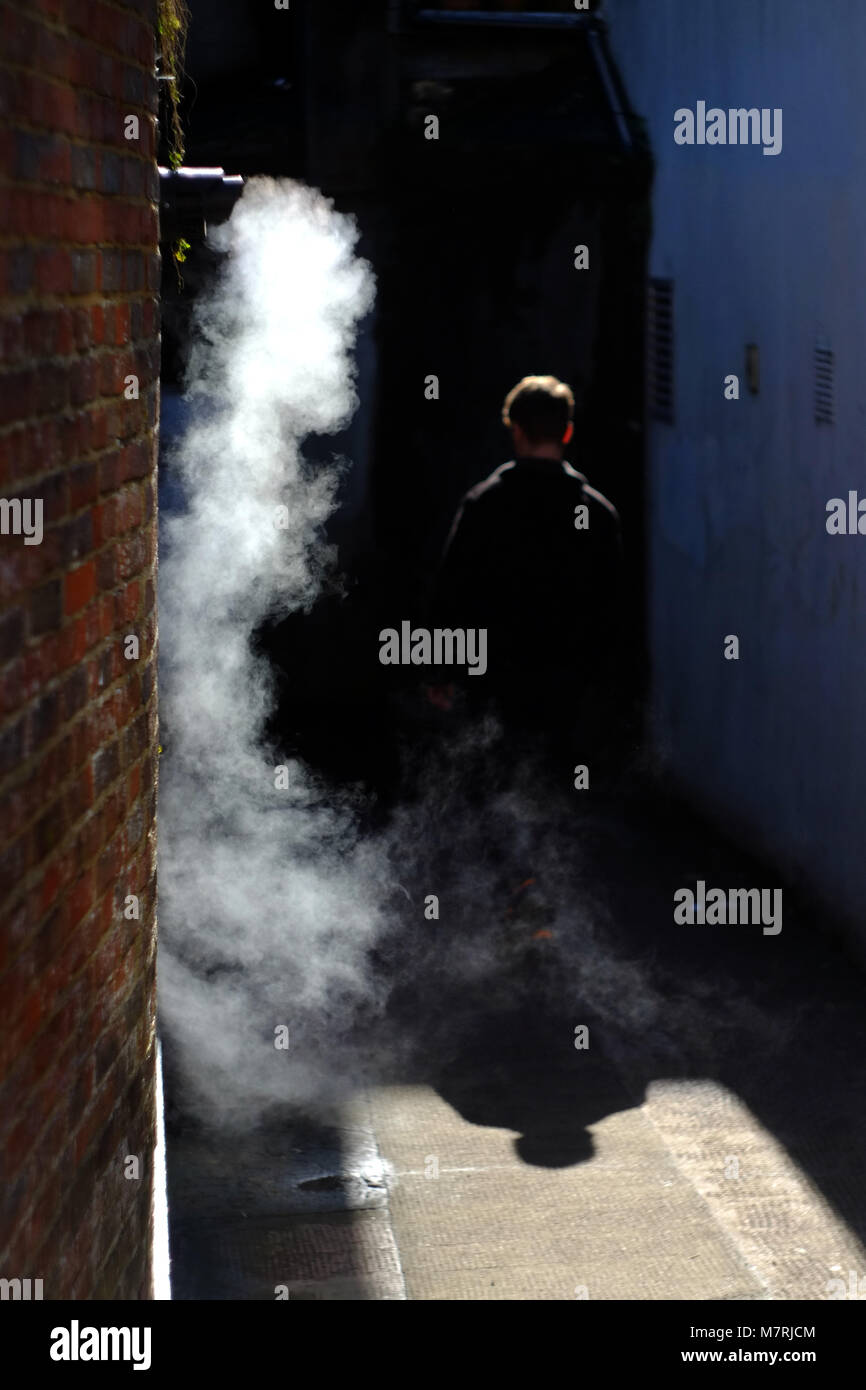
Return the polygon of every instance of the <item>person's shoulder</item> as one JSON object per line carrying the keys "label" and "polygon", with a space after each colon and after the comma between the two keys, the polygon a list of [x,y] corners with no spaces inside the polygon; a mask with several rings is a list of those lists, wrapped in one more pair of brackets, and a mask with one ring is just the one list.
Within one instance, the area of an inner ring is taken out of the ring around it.
{"label": "person's shoulder", "polygon": [[464,504],[477,502],[489,494],[496,492],[501,486],[515,466],[514,461],[510,461],[499,466],[487,477],[468,490],[463,499]]}
{"label": "person's shoulder", "polygon": [[619,513],[611,501],[603,494],[589,484],[587,478],[570,464],[564,460],[563,466],[565,473],[575,484],[579,485],[583,496],[587,503],[598,513],[606,514],[612,523],[619,527],[620,521]]}

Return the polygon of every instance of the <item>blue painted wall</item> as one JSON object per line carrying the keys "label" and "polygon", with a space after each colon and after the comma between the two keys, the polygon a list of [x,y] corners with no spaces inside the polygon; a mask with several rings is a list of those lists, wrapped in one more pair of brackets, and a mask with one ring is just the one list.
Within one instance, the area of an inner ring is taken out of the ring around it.
{"label": "blue painted wall", "polygon": [[[675,280],[675,425],[652,424],[648,441],[651,620],[654,726],[658,747],[694,798],[723,817],[797,879],[800,875],[839,911],[866,952],[864,808],[866,766],[866,536],[828,536],[826,501],[855,487],[866,498],[866,3],[849,0],[818,6],[805,0],[609,0],[610,41],[634,110],[646,120],[657,164],[650,274]],[[710,106],[783,108],[783,149],[777,157],[764,156],[760,147],[677,146],[673,112],[701,100]],[[836,369],[836,424],[815,425],[813,352],[819,337],[834,350]],[[752,397],[745,383],[745,344],[760,346],[761,392]],[[722,382],[729,372],[740,375],[740,401],[725,401]],[[723,659],[724,636],[740,635],[740,661]]]}

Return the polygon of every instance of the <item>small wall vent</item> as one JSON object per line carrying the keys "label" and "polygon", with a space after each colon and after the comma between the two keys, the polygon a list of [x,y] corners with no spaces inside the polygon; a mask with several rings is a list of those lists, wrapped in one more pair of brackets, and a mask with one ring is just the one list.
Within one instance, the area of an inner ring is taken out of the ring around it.
{"label": "small wall vent", "polygon": [[674,360],[673,281],[669,279],[650,279],[648,290],[648,407],[651,418],[666,424],[674,424]]}
{"label": "small wall vent", "polygon": [[815,348],[814,362],[815,376],[815,424],[833,424],[835,417],[835,368],[833,351],[823,342],[819,342]]}

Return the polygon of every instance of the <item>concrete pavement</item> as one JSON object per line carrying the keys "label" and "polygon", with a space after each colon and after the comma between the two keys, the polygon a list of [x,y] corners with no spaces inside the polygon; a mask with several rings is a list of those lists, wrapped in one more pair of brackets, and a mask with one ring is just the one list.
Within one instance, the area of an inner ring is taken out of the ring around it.
{"label": "concrete pavement", "polygon": [[[640,801],[600,812],[582,834],[575,867],[582,902],[603,903],[578,951],[534,995],[463,998],[450,1031],[447,1005],[420,1006],[413,1062],[370,1076],[329,1113],[302,1123],[288,1112],[255,1133],[231,1139],[182,1129],[167,1138],[174,1298],[421,1300],[818,1300],[830,1297],[834,1279],[866,1276],[863,978],[840,949],[791,912],[778,938],[748,928],[702,929],[671,924],[671,895],[693,869],[712,882],[761,883],[761,871],[673,807]],[[575,1048],[575,1025],[588,1025],[588,1048]],[[568,931],[567,907],[558,912],[554,937]]]}

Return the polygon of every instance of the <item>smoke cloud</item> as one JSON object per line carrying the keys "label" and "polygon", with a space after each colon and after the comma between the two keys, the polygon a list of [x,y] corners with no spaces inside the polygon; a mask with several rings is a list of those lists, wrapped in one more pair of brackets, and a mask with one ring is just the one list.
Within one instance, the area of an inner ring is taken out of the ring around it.
{"label": "smoke cloud", "polygon": [[[356,408],[352,351],[359,322],[374,300],[374,278],[368,265],[353,254],[358,232],[322,196],[299,185],[259,179],[249,182],[230,219],[211,239],[227,258],[214,290],[198,305],[187,392],[192,419],[177,460],[188,508],[164,527],[160,588],[163,755],[160,782],[160,1005],[162,1025],[191,1087],[189,1099],[205,1116],[242,1124],[274,1096],[318,1094],[322,1081],[302,1040],[313,1024],[336,1030],[373,988],[365,956],[380,927],[380,874],[374,850],[358,841],[349,807],[327,802],[301,763],[287,763],[287,789],[276,789],[274,761],[260,743],[272,693],[268,668],[251,650],[250,634],[266,615],[310,606],[332,559],[321,529],[334,504],[340,468],[314,469],[302,458],[301,443],[310,432],[331,433],[346,425]],[[288,1026],[289,1050],[274,1048],[275,1028]]]}

